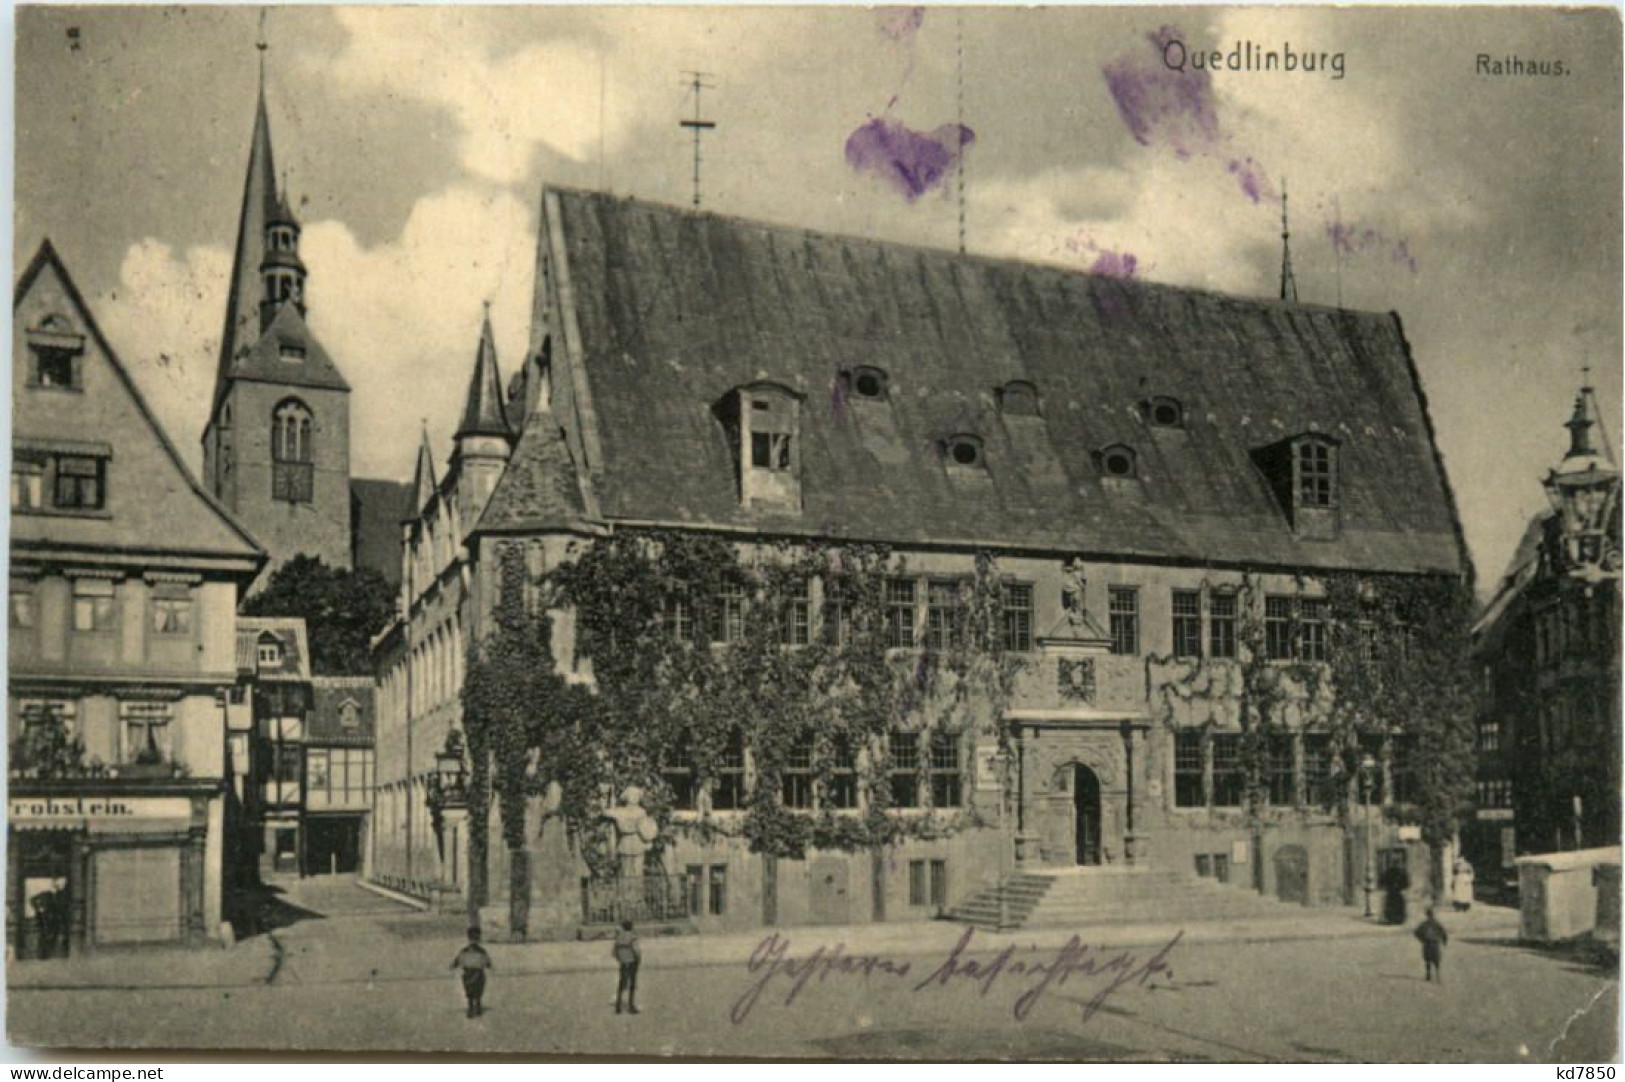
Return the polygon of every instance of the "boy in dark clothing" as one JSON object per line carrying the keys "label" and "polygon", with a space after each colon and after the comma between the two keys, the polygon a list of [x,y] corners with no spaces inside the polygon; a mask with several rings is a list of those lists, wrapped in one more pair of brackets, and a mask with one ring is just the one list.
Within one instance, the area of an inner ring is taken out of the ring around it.
{"label": "boy in dark clothing", "polygon": [[1442,984],[1442,948],[1448,941],[1448,934],[1442,925],[1435,918],[1434,911],[1431,907],[1426,910],[1426,919],[1416,927],[1414,934],[1422,944],[1426,980],[1431,981],[1436,979]]}
{"label": "boy in dark clothing", "polygon": [[454,959],[451,968],[462,970],[461,977],[467,1003],[467,1017],[473,1018],[483,1014],[482,1000],[486,981],[486,971],[494,968],[494,964],[486,950],[480,945],[481,931],[477,926],[468,929],[469,943],[462,948]]}
{"label": "boy in dark clothing", "polygon": [[619,966],[619,977],[615,1010],[622,1014],[622,995],[626,995],[629,1013],[640,1014],[635,1002],[637,973],[641,958],[638,946],[638,939],[633,930],[633,923],[629,920],[624,920],[614,939],[613,955]]}

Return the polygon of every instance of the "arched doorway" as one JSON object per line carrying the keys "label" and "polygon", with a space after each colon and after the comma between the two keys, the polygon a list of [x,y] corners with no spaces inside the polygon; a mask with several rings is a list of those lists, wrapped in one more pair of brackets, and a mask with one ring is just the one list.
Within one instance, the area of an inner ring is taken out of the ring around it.
{"label": "arched doorway", "polygon": [[1093,770],[1083,764],[1073,764],[1073,783],[1075,858],[1077,865],[1101,865],[1101,832],[1102,812],[1099,780]]}

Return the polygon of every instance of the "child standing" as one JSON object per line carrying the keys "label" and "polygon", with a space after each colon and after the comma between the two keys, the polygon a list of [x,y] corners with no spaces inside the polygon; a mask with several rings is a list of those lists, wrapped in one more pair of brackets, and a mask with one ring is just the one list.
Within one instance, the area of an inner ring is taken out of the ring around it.
{"label": "child standing", "polygon": [[633,930],[633,923],[629,920],[623,920],[614,940],[613,955],[619,966],[619,975],[615,1013],[622,1013],[622,995],[626,995],[629,1013],[640,1014],[635,1002],[637,973],[641,958],[637,937]]}
{"label": "child standing", "polygon": [[486,981],[486,971],[494,968],[494,963],[480,942],[481,932],[478,927],[470,927],[467,932],[469,941],[454,958],[451,968],[461,970],[461,977],[467,1004],[467,1017],[473,1018],[483,1014],[482,1000]]}
{"label": "child standing", "polygon": [[1442,948],[1448,941],[1448,934],[1442,925],[1436,920],[1433,908],[1429,907],[1426,912],[1426,918],[1417,927],[1414,934],[1422,944],[1426,980],[1431,981],[1437,980],[1442,984]]}

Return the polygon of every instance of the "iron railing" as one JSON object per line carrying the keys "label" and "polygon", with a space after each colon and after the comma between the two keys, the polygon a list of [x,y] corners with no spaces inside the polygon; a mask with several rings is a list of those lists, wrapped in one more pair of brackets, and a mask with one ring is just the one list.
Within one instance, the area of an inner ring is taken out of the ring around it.
{"label": "iron railing", "polygon": [[682,919],[690,916],[686,875],[646,875],[612,878],[583,877],[581,883],[582,922],[590,924],[603,923],[618,923],[624,920],[643,922]]}

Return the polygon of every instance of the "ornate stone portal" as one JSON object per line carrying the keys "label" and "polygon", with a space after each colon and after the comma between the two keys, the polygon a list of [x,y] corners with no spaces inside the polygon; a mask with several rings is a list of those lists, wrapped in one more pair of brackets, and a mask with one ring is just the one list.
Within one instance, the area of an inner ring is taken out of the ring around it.
{"label": "ornate stone portal", "polygon": [[1090,864],[1111,865],[1129,861],[1130,788],[1126,746],[1116,727],[1034,726],[1023,731],[1023,834],[1027,843],[1021,856],[1024,863],[1051,866]]}

